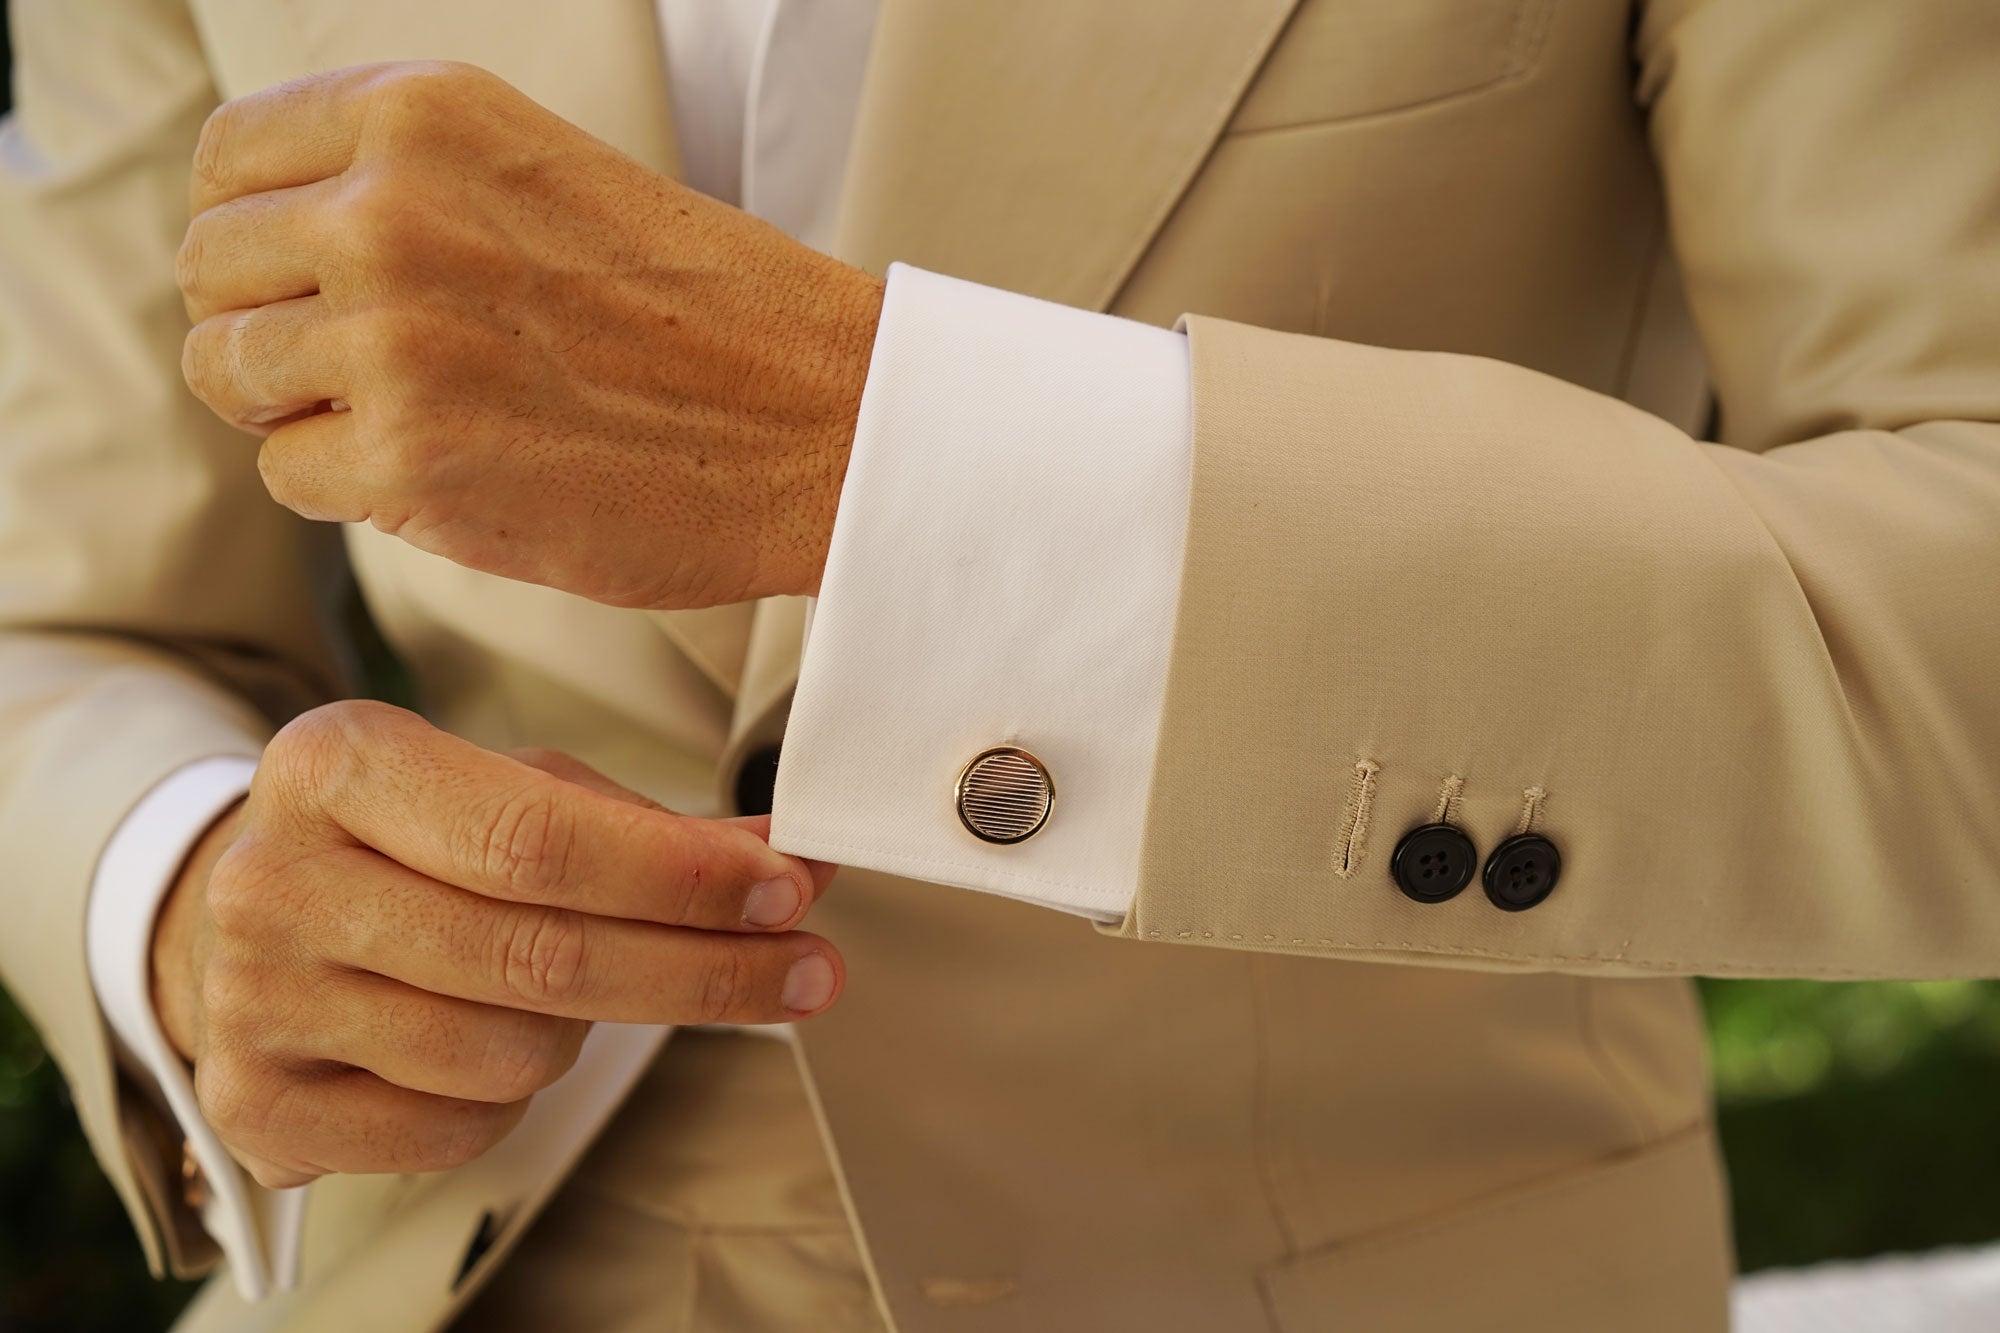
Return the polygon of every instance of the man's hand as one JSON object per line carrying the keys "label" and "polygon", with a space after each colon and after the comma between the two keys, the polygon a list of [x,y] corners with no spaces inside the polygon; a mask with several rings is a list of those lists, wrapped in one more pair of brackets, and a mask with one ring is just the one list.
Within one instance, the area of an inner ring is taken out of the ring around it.
{"label": "man's hand", "polygon": [[203,129],[194,169],[193,219],[178,270],[192,320],[183,363],[189,386],[226,420],[266,436],[259,462],[270,493],[308,518],[371,522],[423,549],[476,568],[627,607],[682,608],[817,590],[881,305],[880,281],[791,241],[775,229],[640,166],[488,74],[464,65],[375,65],[304,78],[220,107]]}
{"label": "man's hand", "polygon": [[794,930],[833,872],[769,849],[755,820],[716,822],[677,817],[565,756],[528,753],[524,761],[478,749],[388,705],[345,702],[302,715],[269,744],[245,804],[198,846],[162,914],[153,945],[155,1003],[170,1041],[192,1062],[203,1115],[261,1184],[286,1187],[332,1172],[414,1172],[450,1168],[477,1156],[514,1127],[531,1096],[571,1067],[590,1021],[767,1023],[807,1017],[831,1005],[844,979],[840,956],[824,938]]}

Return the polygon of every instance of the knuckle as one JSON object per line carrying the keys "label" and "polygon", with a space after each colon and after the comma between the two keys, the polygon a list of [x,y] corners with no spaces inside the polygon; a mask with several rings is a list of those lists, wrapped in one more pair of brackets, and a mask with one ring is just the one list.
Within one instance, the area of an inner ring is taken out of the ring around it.
{"label": "knuckle", "polygon": [[456,1120],[439,1131],[435,1142],[420,1162],[414,1164],[417,1171],[422,1173],[451,1171],[466,1165],[478,1158],[489,1145],[482,1141],[483,1137],[471,1122]]}
{"label": "knuckle", "polygon": [[175,257],[174,269],[177,286],[191,300],[198,295],[207,246],[205,214],[194,219],[184,237]]}
{"label": "knuckle", "polygon": [[518,762],[545,772],[570,767],[574,762],[562,752],[549,747],[537,746],[516,747],[507,753]]}
{"label": "knuckle", "polygon": [[218,372],[221,361],[219,351],[222,329],[212,317],[196,324],[190,329],[183,342],[181,368],[184,381],[195,396],[212,408],[219,408],[222,386]]}
{"label": "knuckle", "polygon": [[355,349],[380,389],[408,389],[417,383],[413,373],[429,366],[439,357],[442,330],[425,320],[417,310],[407,305],[382,304],[356,311],[351,317],[355,325],[345,341]]}
{"label": "knuckle", "polygon": [[260,482],[273,501],[302,515],[310,514],[310,503],[307,492],[309,488],[301,483],[287,466],[285,458],[267,442],[259,448],[256,464]]}
{"label": "knuckle", "polygon": [[344,244],[370,268],[390,267],[417,254],[425,241],[425,193],[409,184],[409,168],[399,158],[397,167],[356,171],[343,187],[333,208]]}
{"label": "knuckle", "polygon": [[399,63],[385,69],[373,88],[373,105],[385,128],[425,131],[434,127],[437,115],[463,108],[468,100],[485,95],[489,83],[498,82],[493,76],[469,64],[454,61],[430,60]]}
{"label": "knuckle", "polygon": [[270,908],[269,872],[262,863],[262,854],[255,839],[247,833],[240,833],[217,859],[202,890],[208,915],[219,932],[226,936],[250,936],[259,933]]}
{"label": "knuckle", "polygon": [[498,804],[487,821],[480,856],[481,869],[490,880],[523,895],[538,895],[568,884],[575,839],[573,825],[565,805],[556,800],[549,784],[544,781],[518,788]]}
{"label": "knuckle", "polygon": [[375,87],[375,108],[387,124],[398,125],[407,117],[420,125],[437,107],[441,88],[448,86],[455,76],[448,62],[423,61],[399,64],[385,71]]}
{"label": "knuckle", "polygon": [[261,1188],[272,1190],[292,1188],[311,1178],[300,1172],[257,1157],[250,1157],[244,1164],[244,1168]]}
{"label": "knuckle", "polygon": [[518,1102],[509,1104],[463,1104],[450,1107],[434,1126],[421,1169],[442,1171],[457,1169],[477,1159],[504,1138],[518,1120],[522,1109]]}
{"label": "knuckle", "polygon": [[402,420],[372,434],[366,447],[369,473],[381,493],[398,499],[414,510],[447,488],[438,484],[444,478],[450,451],[435,426],[418,420],[422,412],[413,410],[397,413]]}
{"label": "knuckle", "polygon": [[719,941],[701,965],[695,994],[696,1022],[721,1022],[745,1013],[753,1007],[751,992],[754,981],[754,970],[746,951],[728,941]]}
{"label": "knuckle", "polygon": [[324,793],[348,782],[365,769],[366,757],[385,731],[403,728],[410,716],[400,709],[372,700],[342,700],[309,710],[290,720],[267,746],[264,763],[272,769],[273,779],[304,793]]}
{"label": "knuckle", "polygon": [[229,1144],[239,1145],[264,1138],[272,1129],[277,1101],[277,1080],[273,1075],[259,1070],[248,1061],[223,1055],[211,1055],[196,1065],[196,1099],[204,1120]]}
{"label": "knuckle", "polygon": [[273,738],[266,748],[265,762],[275,776],[300,779],[314,784],[327,766],[349,743],[349,730],[342,718],[343,704],[335,703],[311,709],[290,720]]}
{"label": "knuckle", "polygon": [[538,1015],[520,1014],[519,1020],[502,1025],[491,1034],[480,1063],[486,1100],[508,1103],[524,1099],[552,1084],[568,1067],[563,1061],[559,1029]]}
{"label": "knuckle", "polygon": [[503,945],[502,974],[509,993],[519,1001],[535,1007],[576,1003],[585,995],[587,941],[581,920],[558,909],[542,909],[524,913],[507,933]]}
{"label": "knuckle", "polygon": [[223,102],[208,114],[199,133],[191,169],[194,182],[200,189],[212,193],[223,189],[226,181],[225,154],[239,113],[235,102]]}
{"label": "knuckle", "polygon": [[411,470],[412,446],[433,437],[438,413],[439,388],[448,370],[450,331],[409,303],[382,302],[350,311],[332,336],[342,349],[345,369],[371,404],[371,416],[382,428],[372,433],[375,462],[396,471]]}
{"label": "knuckle", "polygon": [[235,1036],[261,1008],[268,999],[257,968],[240,960],[219,953],[208,961],[201,980],[201,999],[204,1016],[212,1032],[222,1036]]}
{"label": "knuckle", "polygon": [[453,1116],[441,1129],[420,1167],[421,1171],[454,1171],[474,1161],[497,1142],[499,1136],[491,1131],[486,1120],[468,1115]]}

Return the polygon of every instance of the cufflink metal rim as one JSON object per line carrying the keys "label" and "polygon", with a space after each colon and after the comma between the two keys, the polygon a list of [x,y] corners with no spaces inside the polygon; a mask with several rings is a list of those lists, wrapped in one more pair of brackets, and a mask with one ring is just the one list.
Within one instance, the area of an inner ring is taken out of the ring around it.
{"label": "cufflink metal rim", "polygon": [[[1047,825],[1055,804],[1056,787],[1046,765],[1033,753],[1018,746],[1002,745],[979,751],[961,768],[954,785],[954,807],[964,828],[982,841],[998,845],[1013,845],[1031,838]],[[981,792],[980,776],[1004,766],[1017,769],[1023,763],[1031,770],[1039,798],[1038,804],[1022,804],[1018,795],[1005,797],[997,807],[990,791]]]}

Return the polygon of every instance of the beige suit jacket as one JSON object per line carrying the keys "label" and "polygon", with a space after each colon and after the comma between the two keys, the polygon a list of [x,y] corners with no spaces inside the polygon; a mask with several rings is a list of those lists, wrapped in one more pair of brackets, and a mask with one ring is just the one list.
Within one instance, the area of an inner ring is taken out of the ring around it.
{"label": "beige suit jacket", "polygon": [[[1699,1329],[1723,1325],[1728,1251],[1688,974],[1991,975],[2000,957],[2000,698],[1986,664],[2000,644],[2000,160],[2000,11],[1985,0],[1396,0],[884,0],[858,130],[838,249],[874,270],[893,260],[1162,324],[1191,311],[1196,466],[1186,568],[1138,904],[1114,931],[976,895],[857,873],[818,913],[851,962],[848,997],[801,1033],[813,1095],[886,1311],[906,1329]],[[342,691],[346,674],[321,616],[314,534],[263,497],[248,446],[186,396],[176,366],[184,322],[171,278],[193,137],[213,102],[311,70],[410,56],[474,61],[662,172],[678,165],[648,0],[16,0],[20,113],[0,168],[0,840],[10,856],[0,968],[62,1061],[92,1141],[154,1257],[198,1266],[209,1250],[168,1186],[171,1148],[116,1067],[84,977],[82,908],[94,858],[123,813],[164,773],[203,754],[256,753],[277,717]],[[743,758],[780,738],[799,645],[795,603],[654,617],[465,572],[363,529],[345,541],[371,607],[442,723],[485,744],[556,744],[682,809],[721,811]],[[519,1232],[575,1145],[529,1172],[487,1164],[423,1181],[332,1180],[316,1187],[306,1290],[259,1317],[292,1328],[431,1328],[465,1297],[453,1273],[485,1212]],[[1498,913],[1476,891],[1427,907],[1394,890],[1387,846],[1443,808],[1485,848],[1529,821],[1564,848],[1565,882],[1535,911]],[[1009,1274],[1007,1301],[942,1309],[921,1294],[931,1275]]]}

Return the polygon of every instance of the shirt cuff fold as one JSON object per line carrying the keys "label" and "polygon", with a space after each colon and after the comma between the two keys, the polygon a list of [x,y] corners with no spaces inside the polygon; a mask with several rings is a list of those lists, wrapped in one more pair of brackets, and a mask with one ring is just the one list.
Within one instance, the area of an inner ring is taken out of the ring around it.
{"label": "shirt cuff fold", "polygon": [[[1123,917],[1134,897],[1181,575],[1191,471],[1188,346],[1180,333],[893,265],[832,540],[784,744],[774,801],[772,844],[787,852],[1011,897],[1105,921]],[[1042,831],[1016,844],[983,843],[958,820],[953,797],[958,772],[974,755],[998,745],[1024,748],[1046,764],[1056,797]]]}
{"label": "shirt cuff fold", "polygon": [[159,910],[192,849],[217,818],[248,791],[257,761],[243,756],[218,756],[190,763],[161,780],[125,817],[104,849],[93,878],[87,912],[86,949],[90,976],[104,1020],[127,1053],[155,1083],[207,1184],[202,1223],[221,1248],[239,1292],[247,1300],[259,1300],[273,1288],[288,1289],[296,1284],[305,1189],[264,1191],[240,1168],[202,1117],[188,1068],[169,1044],[152,1005],[150,975],[152,933]]}

